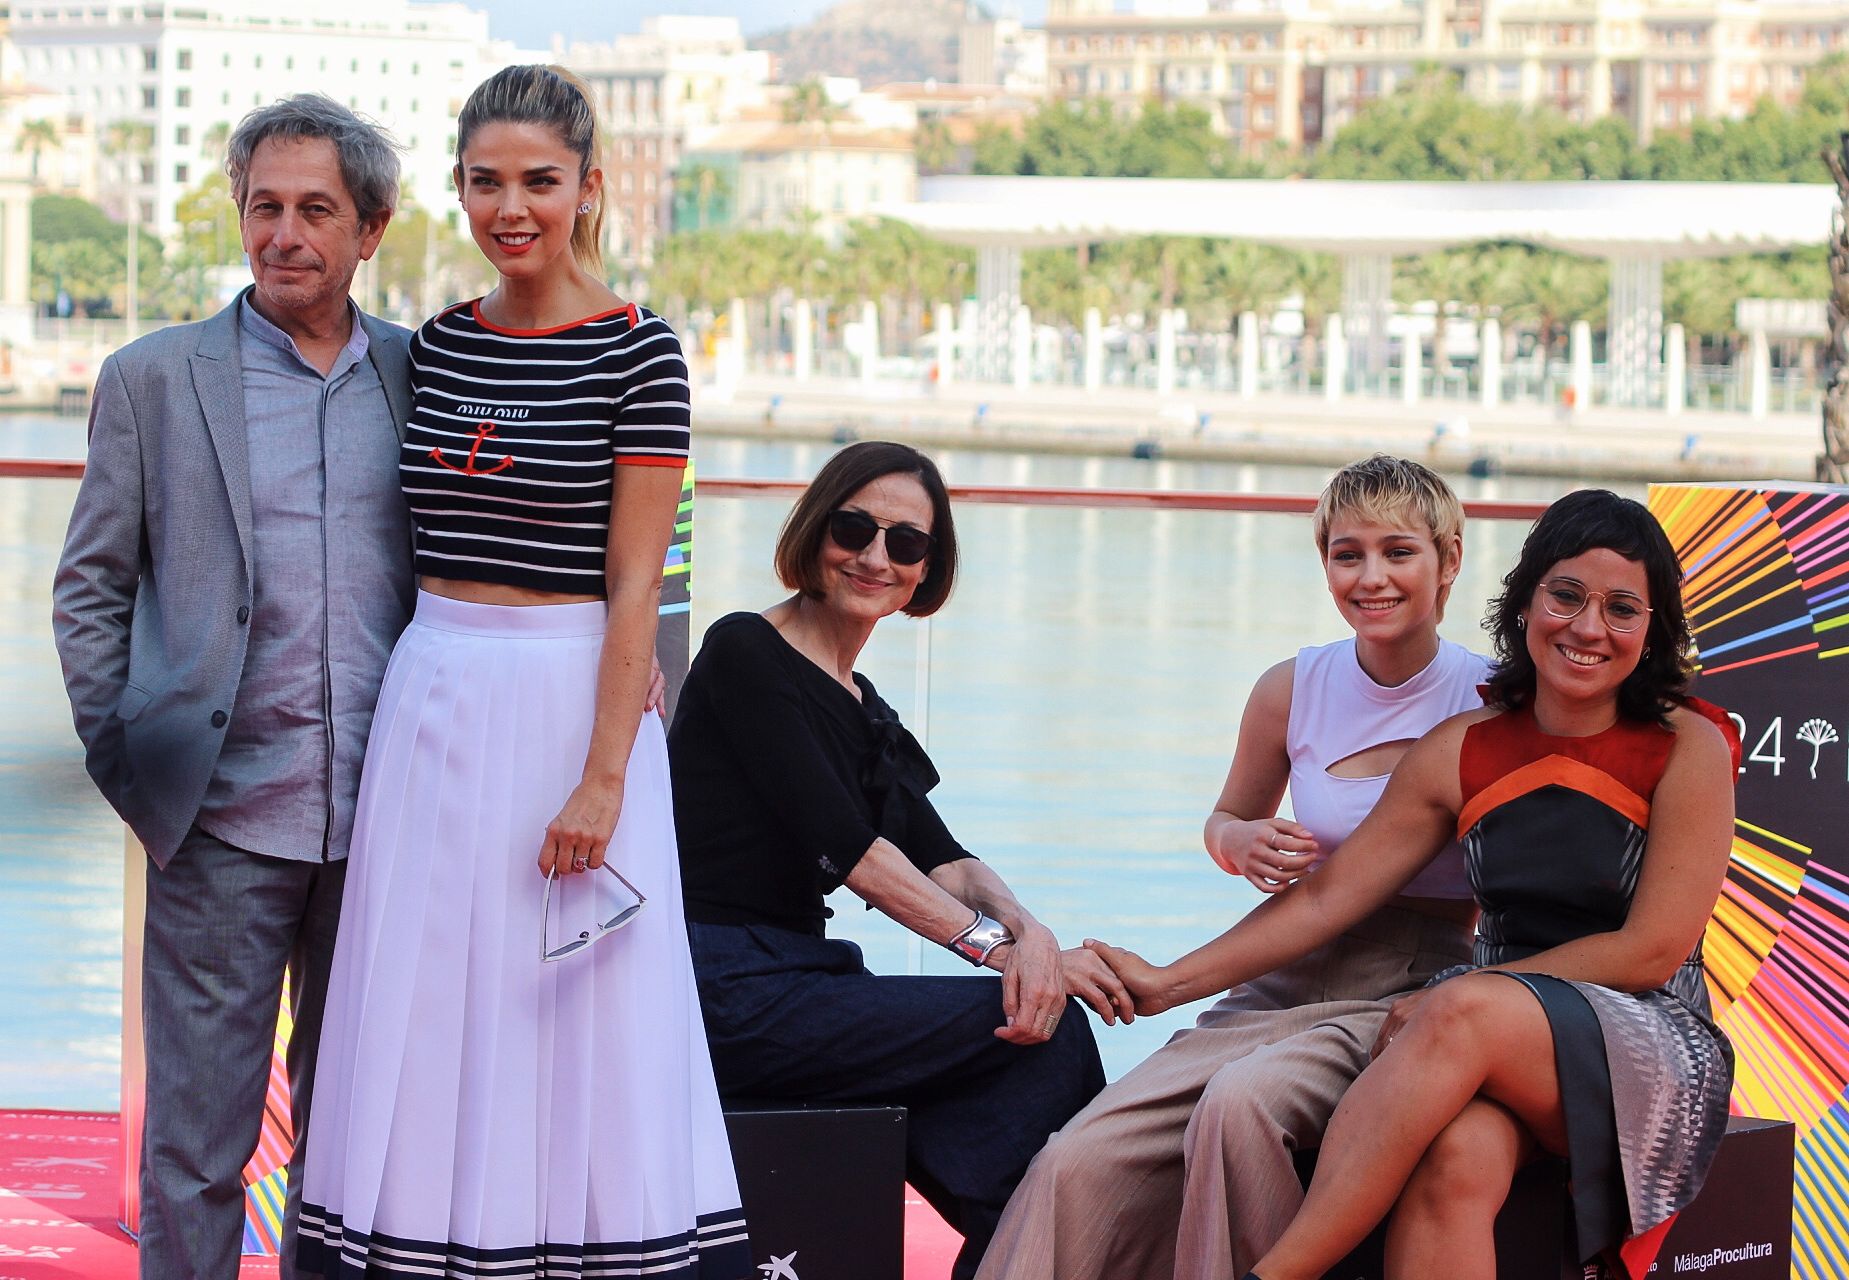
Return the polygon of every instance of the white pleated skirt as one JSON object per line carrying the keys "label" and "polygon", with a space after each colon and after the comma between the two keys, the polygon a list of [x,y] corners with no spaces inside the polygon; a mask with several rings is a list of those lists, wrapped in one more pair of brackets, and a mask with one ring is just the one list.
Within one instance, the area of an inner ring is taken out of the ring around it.
{"label": "white pleated skirt", "polygon": [[[708,1056],[683,921],[664,732],[656,714],[644,714],[627,769],[623,809],[607,856],[648,899],[632,924],[555,963],[541,963],[544,880],[535,866],[544,831],[580,778],[590,739],[606,608],[600,603],[528,607],[486,606],[419,593],[415,617],[391,656],[368,745],[317,1069],[300,1223],[300,1265],[329,1277],[533,1277],[636,1276],[739,1280],[752,1272],[732,1164]],[[615,877],[602,873],[565,877],[553,887],[551,940],[571,939],[628,901]]]}

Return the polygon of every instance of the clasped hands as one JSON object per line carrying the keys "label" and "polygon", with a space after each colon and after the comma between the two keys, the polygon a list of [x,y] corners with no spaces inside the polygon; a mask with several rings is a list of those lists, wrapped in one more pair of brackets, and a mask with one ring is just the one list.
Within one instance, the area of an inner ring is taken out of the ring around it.
{"label": "clasped hands", "polygon": [[1053,933],[1038,923],[1025,930],[1021,938],[996,948],[989,961],[1001,969],[1005,1023],[993,1033],[999,1038],[1019,1045],[1042,1043],[1053,1036],[1069,997],[1080,999],[1092,1008],[1107,1025],[1132,1021],[1137,1012],[1129,992],[1103,958],[1082,946],[1061,950]]}

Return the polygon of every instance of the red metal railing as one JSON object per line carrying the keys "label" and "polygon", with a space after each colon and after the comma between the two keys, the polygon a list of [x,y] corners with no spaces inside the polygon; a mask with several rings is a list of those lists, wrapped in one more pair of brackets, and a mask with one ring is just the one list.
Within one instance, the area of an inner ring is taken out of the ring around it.
{"label": "red metal railing", "polygon": [[[1039,506],[1107,507],[1300,514],[1312,513],[1316,502],[1315,495],[1110,488],[977,485],[949,485],[952,497],[960,502]],[[794,498],[805,488],[807,482],[795,479],[699,478],[698,489],[704,496]],[[1549,504],[1543,500],[1465,500],[1466,515],[1476,519],[1536,520]],[[85,466],[81,461],[0,459],[0,478],[79,478]]]}

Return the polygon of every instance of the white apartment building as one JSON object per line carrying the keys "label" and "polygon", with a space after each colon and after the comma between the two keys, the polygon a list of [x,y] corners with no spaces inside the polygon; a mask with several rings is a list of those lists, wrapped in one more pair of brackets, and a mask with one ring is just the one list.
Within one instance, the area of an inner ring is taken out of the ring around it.
{"label": "white apartment building", "polygon": [[[37,85],[62,92],[72,112],[90,117],[103,147],[98,185],[105,205],[116,217],[131,213],[162,236],[173,232],[178,197],[220,164],[227,129],[254,107],[297,92],[322,92],[386,126],[404,147],[405,193],[424,207],[442,211],[453,197],[449,175],[454,162],[454,120],[470,90],[516,56],[507,46],[490,44],[487,15],[459,3],[414,4],[404,0],[320,0],[292,7],[261,0],[25,0],[12,6],[11,37],[20,49],[24,75]],[[145,128],[152,146],[125,153],[123,124]]]}
{"label": "white apartment building", "polygon": [[1617,114],[1646,141],[1659,129],[1684,127],[1698,117],[1743,116],[1761,96],[1789,105],[1800,95],[1806,69],[1830,53],[1849,51],[1849,0],[1368,0],[1140,0],[1121,13],[1113,0],[1050,0],[1047,19],[1049,94],[1060,99],[1106,98],[1128,113],[1148,100],[1193,102],[1208,109],[1218,129],[1256,151],[1274,142],[1311,146],[1336,132],[1370,101],[1391,93],[1423,64],[1445,67],[1478,99],[1555,107],[1577,121]]}
{"label": "white apartment building", "polygon": [[607,131],[605,252],[612,263],[632,270],[646,265],[669,230],[673,178],[689,133],[707,129],[764,107],[773,67],[769,52],[747,49],[738,21],[728,17],[660,16],[643,19],[640,32],[605,43],[576,43],[554,47],[554,58],[584,77],[597,96]]}

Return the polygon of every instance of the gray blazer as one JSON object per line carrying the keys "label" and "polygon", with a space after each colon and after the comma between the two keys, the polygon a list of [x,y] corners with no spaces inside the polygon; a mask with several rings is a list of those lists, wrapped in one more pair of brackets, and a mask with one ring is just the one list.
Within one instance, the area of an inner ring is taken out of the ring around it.
{"label": "gray blazer", "polygon": [[[54,582],[54,636],[89,774],[159,866],[165,866],[192,825],[213,774],[244,666],[251,601],[251,492],[239,346],[238,301],[205,321],[154,331],[117,352],[102,364],[90,414],[88,460]],[[411,409],[407,331],[362,314],[370,352],[401,437]]]}

